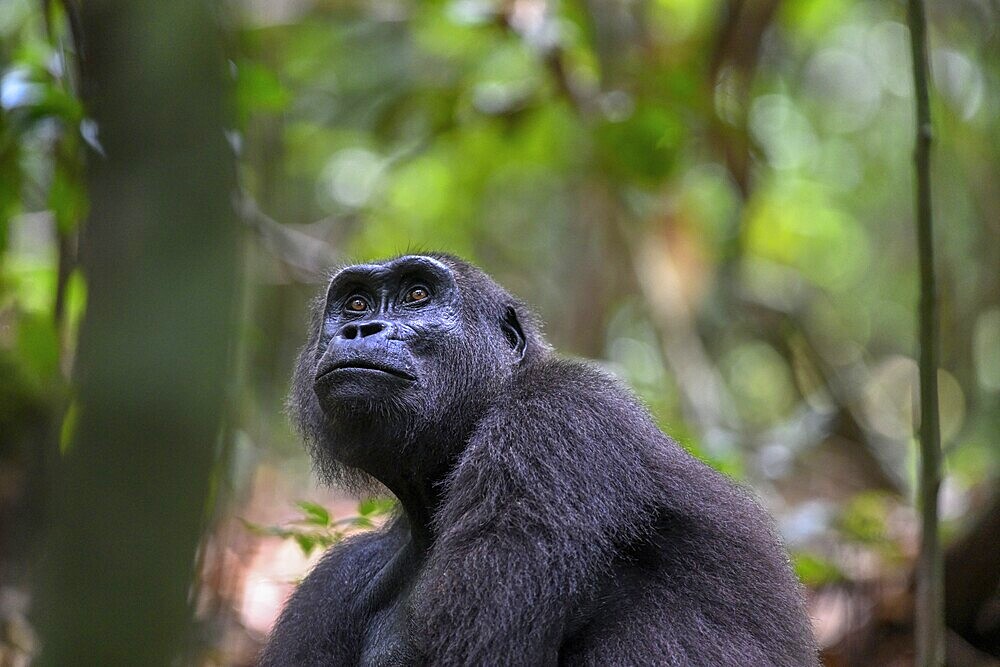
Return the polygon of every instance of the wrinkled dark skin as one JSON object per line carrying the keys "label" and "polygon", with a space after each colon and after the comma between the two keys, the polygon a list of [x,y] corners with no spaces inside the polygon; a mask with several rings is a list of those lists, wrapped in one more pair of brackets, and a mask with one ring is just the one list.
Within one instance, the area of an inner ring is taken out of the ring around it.
{"label": "wrinkled dark skin", "polygon": [[768,516],[746,492],[695,459],[662,433],[627,389],[592,366],[555,357],[530,312],[481,271],[451,256],[405,256],[380,263],[349,267],[337,273],[315,311],[310,338],[298,361],[289,406],[326,480],[362,486],[376,480],[400,499],[401,512],[386,528],[349,539],[331,549],[290,598],[262,654],[261,665],[781,665],[817,665],[816,652],[798,584]]}

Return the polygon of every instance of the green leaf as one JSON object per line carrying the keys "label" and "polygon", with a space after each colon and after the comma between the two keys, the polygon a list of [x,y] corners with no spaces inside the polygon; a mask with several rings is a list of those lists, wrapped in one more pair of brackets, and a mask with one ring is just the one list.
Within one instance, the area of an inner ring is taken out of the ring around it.
{"label": "green leaf", "polygon": [[300,501],[295,504],[305,515],[305,523],[325,527],[330,525],[331,519],[330,515],[327,509],[316,503],[308,501]]}
{"label": "green leaf", "polygon": [[49,206],[54,212],[58,228],[64,233],[71,231],[76,228],[80,220],[84,218],[87,212],[88,202],[83,183],[79,176],[70,173],[71,169],[65,168],[57,168],[54,173],[49,195]]}
{"label": "green leaf", "polygon": [[358,508],[358,512],[361,517],[374,517],[384,515],[389,513],[396,507],[396,500],[389,498],[369,498],[360,502]]}
{"label": "green leaf", "polygon": [[683,124],[677,114],[658,104],[638,105],[630,117],[620,122],[607,122],[598,127],[596,134],[602,160],[609,171],[619,178],[629,181],[637,181],[648,184],[661,182],[673,168],[684,134]]}
{"label": "green leaf", "polygon": [[855,495],[849,502],[842,512],[839,523],[842,532],[846,538],[869,544],[882,544],[886,539],[888,521],[891,508],[891,499],[885,492],[877,491],[867,491]]}
{"label": "green leaf", "polygon": [[44,93],[38,103],[28,107],[28,118],[35,121],[55,117],[62,119],[69,125],[74,126],[83,118],[83,106],[79,100],[53,83],[45,82],[44,87]]}
{"label": "green leaf", "polygon": [[[22,174],[20,162],[21,153],[20,144],[16,141],[8,141],[4,139],[0,144],[0,252],[4,251],[7,243],[9,220],[21,210],[21,204]],[[4,120],[0,117],[0,138],[5,134]]]}
{"label": "green leaf", "polygon": [[238,70],[236,92],[237,105],[240,116],[244,123],[254,112],[267,112],[276,113],[285,109],[291,100],[291,94],[282,84],[274,73],[257,63],[246,61],[240,65]]}
{"label": "green leaf", "polygon": [[75,434],[80,412],[79,403],[74,399],[70,404],[63,419],[60,431],[59,449],[61,454],[64,455],[70,450]]}
{"label": "green leaf", "polygon": [[39,386],[45,386],[58,376],[59,344],[58,337],[52,319],[41,313],[25,313],[18,325],[17,332],[17,350],[28,376]]}
{"label": "green leaf", "polygon": [[306,556],[310,555],[317,545],[317,542],[314,536],[310,534],[305,534],[299,533],[294,536],[295,541]]}
{"label": "green leaf", "polygon": [[835,564],[814,553],[800,552],[793,555],[793,565],[797,575],[804,584],[811,588],[816,588],[822,585],[838,581],[843,578],[843,574]]}

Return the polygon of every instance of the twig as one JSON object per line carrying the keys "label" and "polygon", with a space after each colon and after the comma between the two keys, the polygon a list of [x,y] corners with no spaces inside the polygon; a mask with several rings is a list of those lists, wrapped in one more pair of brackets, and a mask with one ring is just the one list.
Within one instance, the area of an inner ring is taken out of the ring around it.
{"label": "twig", "polygon": [[736,440],[736,434],[745,431],[739,421],[732,397],[728,392],[724,381],[713,364],[693,322],[693,315],[680,292],[680,279],[669,251],[657,244],[641,244],[623,226],[619,226],[620,233],[626,242],[637,285],[647,305],[660,338],[664,359],[676,379],[686,419],[697,429],[701,442],[712,456],[724,455]]}
{"label": "twig", "polygon": [[922,535],[917,566],[916,639],[917,666],[936,667],[944,664],[943,565],[938,524],[938,496],[941,478],[941,457],[937,379],[938,355],[938,323],[933,244],[930,168],[930,152],[932,133],[929,99],[925,11],[922,0],[908,0],[908,22],[910,32],[916,106],[916,135],[915,152],[917,236],[920,277],[919,320],[920,427],[919,432],[921,467],[918,495],[921,507]]}
{"label": "twig", "polygon": [[259,237],[263,245],[292,272],[294,279],[307,283],[318,282],[324,279],[332,266],[340,262],[342,258],[339,252],[330,244],[276,221],[261,210],[257,204],[249,195],[244,194],[235,198],[235,207],[240,217]]}
{"label": "twig", "polygon": [[557,41],[553,43],[544,45],[535,43],[526,35],[524,29],[518,26],[513,16],[513,3],[507,3],[497,15],[498,23],[502,28],[511,32],[537,51],[541,61],[547,69],[555,84],[558,94],[569,103],[578,114],[585,120],[590,117],[596,107],[598,91],[589,89],[575,80],[567,61],[567,55],[561,43]]}

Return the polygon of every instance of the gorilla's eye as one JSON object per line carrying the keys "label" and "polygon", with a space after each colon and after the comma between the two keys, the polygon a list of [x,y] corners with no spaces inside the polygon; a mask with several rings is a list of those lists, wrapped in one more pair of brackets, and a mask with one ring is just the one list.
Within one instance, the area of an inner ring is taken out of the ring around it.
{"label": "gorilla's eye", "polygon": [[356,313],[365,312],[369,307],[367,301],[363,298],[359,296],[350,297],[345,304],[345,310]]}
{"label": "gorilla's eye", "polygon": [[404,299],[404,303],[413,304],[423,302],[429,298],[430,294],[428,289],[422,286],[415,286],[409,290]]}

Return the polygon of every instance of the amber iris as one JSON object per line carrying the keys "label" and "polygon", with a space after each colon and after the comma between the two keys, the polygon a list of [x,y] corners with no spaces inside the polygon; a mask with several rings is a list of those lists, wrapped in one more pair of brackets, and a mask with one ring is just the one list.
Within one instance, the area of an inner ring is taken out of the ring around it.
{"label": "amber iris", "polygon": [[423,301],[429,298],[429,291],[423,287],[413,287],[407,294],[405,300],[408,303],[415,303]]}

